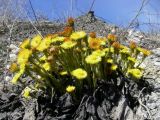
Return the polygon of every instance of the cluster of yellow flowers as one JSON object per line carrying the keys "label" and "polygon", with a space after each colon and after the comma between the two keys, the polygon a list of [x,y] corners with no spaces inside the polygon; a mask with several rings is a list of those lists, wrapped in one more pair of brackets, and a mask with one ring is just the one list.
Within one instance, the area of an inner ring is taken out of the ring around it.
{"label": "cluster of yellow flowers", "polygon": [[[17,61],[11,64],[10,70],[15,74],[11,82],[15,85],[24,73],[29,76],[34,80],[34,84],[26,87],[22,93],[25,98],[30,98],[31,93],[39,90],[43,90],[47,91],[54,90],[54,91],[62,94],[66,92],[75,94],[80,92],[85,84],[91,89],[95,89],[97,86],[97,80],[110,80],[111,77],[119,71],[127,77],[134,79],[141,79],[143,71],[140,67],[140,65],[146,57],[152,53],[150,51],[140,47],[135,44],[137,43],[131,42],[128,47],[123,45],[118,42],[118,38],[112,34],[108,34],[107,37],[97,37],[96,33],[92,32],[88,35],[85,31],[74,31],[74,18],[69,18],[65,27],[64,31],[52,34],[47,35],[43,38],[40,34],[35,36],[31,39],[24,40],[20,46],[20,50],[17,56]],[[141,52],[143,56],[141,60],[137,59]],[[24,79],[20,81],[25,82]]]}

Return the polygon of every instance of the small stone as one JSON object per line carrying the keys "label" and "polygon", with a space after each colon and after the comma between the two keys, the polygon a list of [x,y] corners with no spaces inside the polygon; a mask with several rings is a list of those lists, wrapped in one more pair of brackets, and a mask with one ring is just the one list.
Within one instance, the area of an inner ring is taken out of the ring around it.
{"label": "small stone", "polygon": [[10,81],[12,78],[10,76],[6,76],[5,79],[5,81]]}
{"label": "small stone", "polygon": [[18,47],[13,44],[12,44],[8,47],[11,49],[17,49]]}
{"label": "small stone", "polygon": [[155,62],[154,65],[156,66],[160,66],[160,62]]}
{"label": "small stone", "polygon": [[9,56],[11,61],[17,60],[16,59],[16,54],[10,54]]}

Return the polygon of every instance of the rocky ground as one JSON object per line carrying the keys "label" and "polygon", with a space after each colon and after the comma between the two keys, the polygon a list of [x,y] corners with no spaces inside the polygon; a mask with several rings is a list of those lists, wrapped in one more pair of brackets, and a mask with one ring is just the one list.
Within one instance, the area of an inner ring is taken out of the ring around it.
{"label": "rocky ground", "polygon": [[[131,106],[125,96],[120,96],[118,102],[112,109],[109,114],[107,111],[110,107],[110,101],[107,99],[103,99],[100,104],[93,102],[94,97],[88,96],[83,100],[81,105],[77,111],[80,114],[75,115],[73,119],[81,120],[85,119],[92,120],[100,119],[104,120],[108,119],[119,120],[144,120],[149,119],[160,120],[160,58],[160,40],[155,39],[153,40],[148,36],[144,33],[132,30],[128,30],[121,28],[119,28],[114,25],[110,25],[101,20],[96,18],[93,13],[89,13],[76,19],[75,27],[79,30],[84,30],[87,32],[95,31],[100,36],[105,35],[109,33],[113,33],[119,35],[122,43],[126,44],[128,40],[133,40],[138,43],[142,46],[151,50],[154,53],[144,61],[143,67],[147,68],[144,74],[144,79],[149,84],[145,85],[141,85],[140,89],[133,83],[127,87],[130,91],[131,96],[137,99],[138,104],[132,104],[137,106],[135,107]],[[28,103],[18,96],[18,92],[16,95],[13,91],[19,91],[20,88],[15,87],[9,84],[9,80],[11,79],[11,75],[8,73],[7,66],[11,59],[14,59],[14,55],[17,51],[19,42],[26,38],[30,37],[37,33],[37,30],[28,22],[16,22],[11,33],[8,28],[3,25],[0,25],[0,79],[0,120],[37,120],[43,119],[48,120],[58,120],[65,119],[67,116],[54,117],[50,112],[56,113],[50,110],[49,104],[44,105],[42,100],[33,100]],[[40,25],[34,24],[37,29],[43,34],[52,33],[59,31],[64,28],[64,24],[56,23],[44,22],[40,22]],[[12,89],[12,92],[8,91],[8,94],[4,93],[4,83],[6,87],[5,88]],[[70,99],[69,95],[64,95],[57,101],[61,101],[61,99]],[[66,107],[71,107],[71,101],[68,103],[61,103]],[[96,112],[97,118],[93,116]],[[90,104],[86,103],[90,100]],[[71,110],[75,110],[73,106]],[[54,109],[57,110],[57,105]],[[115,98],[114,95],[111,99]],[[8,51],[11,54],[7,54]],[[43,108],[47,111],[42,110]],[[114,91],[110,91],[113,92],[118,93]],[[109,92],[105,94],[110,94]],[[129,99],[130,103],[132,101]],[[46,114],[44,118],[44,113]],[[107,89],[111,89],[110,87]],[[97,105],[95,108],[95,104]]]}

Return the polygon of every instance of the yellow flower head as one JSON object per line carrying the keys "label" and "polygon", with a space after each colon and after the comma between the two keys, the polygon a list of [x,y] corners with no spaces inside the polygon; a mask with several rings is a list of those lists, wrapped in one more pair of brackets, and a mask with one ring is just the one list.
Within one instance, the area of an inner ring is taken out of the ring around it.
{"label": "yellow flower head", "polygon": [[96,33],[94,32],[90,32],[89,35],[91,38],[96,38]]}
{"label": "yellow flower head", "polygon": [[133,63],[136,63],[137,62],[136,58],[130,57],[128,57],[128,60]]}
{"label": "yellow flower head", "polygon": [[137,49],[138,51],[143,53],[144,56],[149,56],[151,53],[152,52],[148,50],[143,48],[138,47]]}
{"label": "yellow flower head", "polygon": [[64,43],[60,45],[63,49],[69,49],[74,47],[77,43],[73,41],[65,41]]}
{"label": "yellow flower head", "polygon": [[114,41],[118,38],[116,36],[112,34],[108,34],[107,39],[110,41]]}
{"label": "yellow flower head", "polygon": [[43,51],[50,47],[50,45],[52,41],[51,42],[51,37],[45,37],[37,48],[37,50],[42,51]]}
{"label": "yellow flower head", "polygon": [[57,36],[57,37],[52,38],[52,43],[59,42],[63,42],[65,38],[66,37],[61,37]]}
{"label": "yellow flower head", "polygon": [[84,79],[87,77],[87,72],[81,68],[79,68],[77,69],[72,71],[71,74],[72,75],[76,78],[79,79],[79,80]]}
{"label": "yellow flower head", "polygon": [[112,46],[115,50],[119,50],[120,48],[120,43],[118,42],[113,42]]}
{"label": "yellow flower head", "polygon": [[10,66],[9,71],[10,69],[10,73],[11,71],[12,73],[17,71],[18,70],[18,66],[17,63],[12,63]]}
{"label": "yellow flower head", "polygon": [[127,74],[132,77],[136,79],[140,79],[141,78],[143,74],[142,73],[139,69],[128,69]]}
{"label": "yellow flower head", "polygon": [[68,17],[67,24],[68,26],[72,26],[73,28],[74,24],[74,20],[71,16],[69,19]]}
{"label": "yellow flower head", "polygon": [[30,94],[32,90],[30,89],[32,88],[27,87],[23,90],[22,95],[23,97],[27,99],[31,98],[30,97]]}
{"label": "yellow flower head", "polygon": [[99,39],[89,37],[88,39],[89,47],[92,49],[99,49],[101,45],[101,41],[97,40]]}
{"label": "yellow flower head", "polygon": [[32,53],[32,51],[28,49],[21,49],[18,54],[17,58],[17,62],[19,65],[21,64],[25,64],[29,61],[28,60]]}
{"label": "yellow flower head", "polygon": [[42,40],[42,37],[39,35],[37,35],[34,37],[33,38],[31,41],[31,48],[33,48],[33,49],[38,47]]}
{"label": "yellow flower head", "polygon": [[59,33],[60,36],[69,37],[71,36],[69,35],[71,35],[73,31],[73,27],[68,27],[68,26],[64,28],[64,31]]}
{"label": "yellow flower head", "polygon": [[120,51],[121,54],[129,55],[130,53],[129,49],[127,48],[125,48],[121,50]]}
{"label": "yellow flower head", "polygon": [[117,65],[116,64],[112,64],[111,66],[111,70],[114,71],[117,69]]}
{"label": "yellow flower head", "polygon": [[121,44],[120,45],[120,49],[129,49],[129,48]]}
{"label": "yellow flower head", "polygon": [[98,56],[102,57],[105,56],[105,52],[102,50],[96,50],[92,52],[92,55]]}
{"label": "yellow flower head", "polygon": [[75,91],[75,86],[73,86],[69,85],[68,87],[67,85],[66,91],[69,93],[71,93]]}
{"label": "yellow flower head", "polygon": [[22,48],[29,48],[30,43],[30,39],[25,39],[20,45],[19,47]]}
{"label": "yellow flower head", "polygon": [[85,38],[87,34],[83,31],[77,31],[79,32],[75,32],[71,34],[70,38],[74,40],[79,40]]}
{"label": "yellow flower head", "polygon": [[17,72],[11,81],[12,84],[16,84],[19,78],[21,77],[25,70],[25,69],[24,65],[23,68],[21,65],[20,69],[21,70]]}
{"label": "yellow flower head", "polygon": [[133,41],[131,41],[129,46],[131,49],[135,49],[137,46],[135,42]]}
{"label": "yellow flower head", "polygon": [[100,62],[102,58],[99,56],[94,55],[90,55],[85,58],[86,63],[91,64],[96,64]]}

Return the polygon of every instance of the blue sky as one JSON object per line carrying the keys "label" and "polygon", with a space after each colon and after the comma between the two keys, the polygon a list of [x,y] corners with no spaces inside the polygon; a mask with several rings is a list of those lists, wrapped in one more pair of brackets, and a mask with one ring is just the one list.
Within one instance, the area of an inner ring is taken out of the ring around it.
{"label": "blue sky", "polygon": [[[93,10],[95,11],[95,15],[100,17],[104,18],[105,21],[111,23],[121,26],[127,26],[127,25],[129,22],[135,15],[137,11],[140,7],[142,2],[142,0],[95,0],[95,5],[94,3]],[[92,1],[93,0],[72,0],[73,2],[73,11],[71,11],[71,0],[31,0],[34,8],[39,11],[43,13],[51,20],[61,18],[65,18],[68,16],[75,16],[75,17],[80,15],[83,14],[88,11],[91,5]],[[152,22],[160,22],[160,18],[154,15],[150,15],[153,14],[155,14],[155,12],[159,12],[160,14],[160,0],[150,0],[150,2],[144,7],[143,12],[140,16],[139,19],[140,22],[146,23],[150,20]],[[150,14],[145,14],[148,13]]]}

